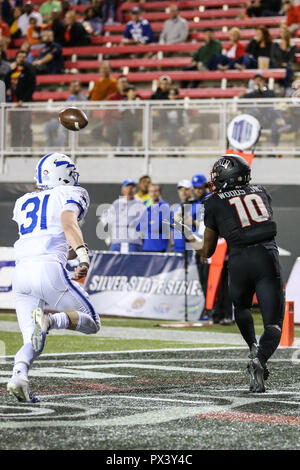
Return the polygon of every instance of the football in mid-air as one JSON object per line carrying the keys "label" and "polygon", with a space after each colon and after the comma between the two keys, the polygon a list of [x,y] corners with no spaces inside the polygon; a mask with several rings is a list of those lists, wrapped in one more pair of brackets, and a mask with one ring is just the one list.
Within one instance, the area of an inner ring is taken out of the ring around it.
{"label": "football in mid-air", "polygon": [[83,111],[78,108],[74,107],[70,107],[60,111],[59,116],[59,121],[63,126],[69,130],[76,131],[78,131],[86,127],[88,123],[88,119],[86,115]]}

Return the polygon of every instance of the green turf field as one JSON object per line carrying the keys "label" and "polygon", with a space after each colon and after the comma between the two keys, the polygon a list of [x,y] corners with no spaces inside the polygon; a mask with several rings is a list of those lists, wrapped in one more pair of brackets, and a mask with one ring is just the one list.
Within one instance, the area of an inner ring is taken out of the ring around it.
{"label": "green turf field", "polygon": [[[7,395],[6,386],[13,364],[13,356],[22,343],[15,314],[0,314],[0,435],[0,449],[97,449],[110,450],[201,449],[300,449],[299,433],[300,377],[299,366],[300,354],[296,348],[283,348],[278,350],[269,362],[270,377],[266,383],[267,393],[253,394],[249,392],[249,379],[246,369],[248,352],[235,326],[223,326],[217,325],[200,328],[161,328],[159,321],[103,317],[101,334],[90,336],[80,335],[74,332],[49,334],[44,353],[31,370],[31,386],[42,401],[38,404],[22,404]],[[254,314],[257,334],[262,330],[260,315]],[[295,327],[296,338],[300,336],[299,327]]]}

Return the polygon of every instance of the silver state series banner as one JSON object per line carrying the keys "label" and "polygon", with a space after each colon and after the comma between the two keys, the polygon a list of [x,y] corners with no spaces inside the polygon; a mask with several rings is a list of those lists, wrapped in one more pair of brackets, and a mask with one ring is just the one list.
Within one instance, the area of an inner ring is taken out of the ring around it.
{"label": "silver state series banner", "polygon": [[194,321],[198,320],[204,306],[204,297],[199,280],[197,268],[194,258],[190,256],[187,283],[185,282],[184,259],[183,254],[172,254],[134,253],[122,254],[114,252],[93,252],[88,276],[85,282],[85,288],[89,294],[91,302],[97,313],[131,317],[184,320],[185,291],[187,290],[188,302],[188,320]]}

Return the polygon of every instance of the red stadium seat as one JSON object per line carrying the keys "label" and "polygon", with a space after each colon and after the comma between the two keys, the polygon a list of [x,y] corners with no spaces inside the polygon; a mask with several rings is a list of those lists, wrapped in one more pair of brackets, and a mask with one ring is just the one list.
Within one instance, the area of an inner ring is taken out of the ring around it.
{"label": "red stadium seat", "polygon": [[146,2],[141,5],[140,3],[133,3],[127,2],[123,3],[121,7],[123,11],[128,11],[135,7],[139,7],[145,10],[159,10],[164,9],[168,7],[173,4],[175,4],[181,9],[199,8],[200,6],[207,7],[215,7],[234,6],[245,6],[248,2],[245,0],[203,0],[199,1],[191,0],[182,0],[180,1],[159,1],[161,2],[154,1]]}
{"label": "red stadium seat", "polygon": [[[187,72],[178,71],[168,72],[168,74],[173,81],[210,80],[220,80],[224,79],[231,80],[246,80],[254,77],[255,73],[262,72],[261,70],[250,69],[252,70],[238,71],[227,71],[223,72],[219,71],[214,72],[206,71],[193,71]],[[37,84],[69,83],[75,78],[84,83],[88,83],[96,80],[99,78],[99,74],[93,73],[88,73],[84,74],[40,75],[37,76]],[[127,76],[129,82],[149,82],[160,79],[161,72],[153,71],[155,72],[147,72],[139,72],[129,73]],[[280,79],[285,77],[285,69],[268,69],[263,71],[264,77],[268,78]]]}
{"label": "red stadium seat", "polygon": [[[224,90],[219,88],[197,88],[195,89],[180,89],[180,97],[182,98],[187,97],[196,99],[205,98],[231,98],[236,96],[242,92],[246,92],[246,88],[229,88]],[[34,101],[46,101],[50,100],[57,101],[65,101],[71,94],[67,91],[58,92],[56,91],[40,91],[34,93]],[[146,89],[142,89],[137,92],[139,96],[143,99],[149,99],[153,92],[152,90]]]}

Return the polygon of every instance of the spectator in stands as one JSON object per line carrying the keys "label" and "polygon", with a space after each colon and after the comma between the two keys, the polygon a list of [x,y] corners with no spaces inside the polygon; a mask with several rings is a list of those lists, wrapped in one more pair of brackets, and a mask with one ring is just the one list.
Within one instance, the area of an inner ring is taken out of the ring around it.
{"label": "spectator in stands", "polygon": [[174,44],[181,43],[185,42],[187,40],[189,32],[188,25],[187,21],[179,16],[179,11],[177,5],[171,5],[169,11],[170,15],[170,19],[167,20],[164,24],[163,30],[160,36],[160,43]]}
{"label": "spectator in stands", "polygon": [[271,64],[272,39],[267,27],[263,26],[258,26],[256,30],[255,38],[250,41],[247,45],[245,50],[246,54],[238,58],[235,62],[234,67],[240,70],[249,69],[254,69],[258,68],[258,61],[259,57],[269,58],[269,66]]}
{"label": "spectator in stands", "polygon": [[150,24],[147,20],[142,18],[140,10],[138,7],[135,7],[131,10],[132,20],[127,23],[124,34],[124,37],[122,41],[123,44],[145,44],[155,42],[155,38]]}
{"label": "spectator in stands", "polygon": [[148,207],[150,206],[152,202],[151,198],[149,194],[149,188],[151,183],[151,179],[149,175],[145,175],[141,177],[140,178],[138,184],[138,191],[136,195],[137,199],[138,198]]}
{"label": "spectator in stands", "polygon": [[42,17],[39,13],[34,11],[34,7],[30,0],[25,4],[24,9],[24,13],[20,16],[19,21],[19,27],[22,33],[22,36],[25,37],[27,33],[27,30],[29,25],[29,21],[30,17],[36,17],[37,19],[37,24],[41,26],[43,22]]}
{"label": "spectator in stands", "polygon": [[[165,124],[163,130],[164,135],[168,142],[171,147],[184,146],[186,141],[187,121],[187,116],[185,111],[182,107],[177,108],[162,110],[161,113],[164,118],[164,122]],[[168,98],[171,101],[180,99],[178,88],[174,87],[170,87]]]}
{"label": "spectator in stands", "polygon": [[119,2],[116,0],[103,0],[102,3],[102,12],[103,22],[109,24],[113,23],[115,18],[117,3]]}
{"label": "spectator in stands", "polygon": [[68,0],[62,0],[61,3],[61,18],[64,19],[66,15],[69,11],[73,11],[73,7],[72,6]]}
{"label": "spectator in stands", "polygon": [[11,68],[10,63],[5,60],[4,61],[0,55],[0,80],[4,81],[7,74],[10,72]]}
{"label": "spectator in stands", "polygon": [[2,17],[0,15],[0,35],[4,46],[6,50],[6,48],[10,42],[11,38],[10,28],[9,28],[8,24],[4,21]]}
{"label": "spectator in stands", "polygon": [[12,22],[10,28],[11,39],[17,39],[21,37],[22,33],[19,27],[19,18],[21,17],[22,13],[22,9],[19,7],[15,7],[12,11]]}
{"label": "spectator in stands", "polygon": [[[16,55],[16,63],[5,77],[6,93],[6,98],[8,102],[15,103],[18,107],[22,107],[23,102],[30,102],[33,100],[33,96],[36,86],[36,80],[34,68],[27,63],[27,57],[26,53],[22,51],[18,51]],[[11,119],[11,147],[32,147],[32,141],[31,116],[31,111],[24,111],[20,112],[12,112],[10,117]]]}
{"label": "spectator in stands", "polygon": [[288,27],[291,33],[294,34],[300,27],[300,5],[296,4],[295,6],[292,1],[288,0],[283,1],[283,10],[285,11],[286,15],[286,24]]}
{"label": "spectator in stands", "polygon": [[155,92],[151,95],[150,99],[155,100],[165,100],[169,99],[169,90],[172,82],[170,77],[168,75],[164,75],[159,78],[159,81],[158,86]]}
{"label": "spectator in stands", "polygon": [[61,18],[61,14],[60,11],[55,9],[52,13],[51,15],[52,21],[51,28],[54,34],[54,41],[59,44],[62,45],[64,44],[64,39],[65,27],[64,23]]}
{"label": "spectator in stands", "polygon": [[102,0],[92,0],[91,3],[91,4],[94,8],[98,17],[103,18],[102,5]]}
{"label": "spectator in stands", "polygon": [[[142,113],[141,109],[137,109],[135,105],[132,102],[132,106],[120,106],[120,110],[121,116],[120,124],[119,145],[123,147],[133,147],[135,144],[135,132],[142,130],[141,126],[142,120]],[[134,101],[138,99],[136,88],[132,85],[128,85],[126,92],[127,94],[127,99],[126,101],[130,102]]]}
{"label": "spectator in stands", "polygon": [[109,210],[103,214],[101,221],[104,227],[108,224],[111,234],[111,242],[110,251],[116,251],[125,253],[132,252],[138,252],[142,251],[143,240],[142,239],[142,232],[135,230],[142,216],[147,209],[142,202],[135,198],[136,185],[133,179],[126,179],[123,183],[121,188],[122,196],[113,202]]}
{"label": "spectator in stands", "polygon": [[170,209],[169,204],[162,199],[161,192],[161,187],[159,184],[151,183],[149,187],[149,195],[151,199],[151,205],[148,206],[147,210],[144,214],[136,230],[140,229],[144,234],[143,251],[150,252],[166,252],[168,248],[169,238],[169,231],[162,222],[163,218],[169,220],[170,214]]}
{"label": "spectator in stands", "polygon": [[261,17],[274,16],[278,16],[281,9],[281,0],[250,0],[247,5],[247,8],[246,13],[248,17]]}
{"label": "spectator in stands", "polygon": [[108,100],[111,101],[120,101],[126,99],[127,99],[127,89],[129,85],[128,82],[127,77],[126,75],[122,75],[118,77],[117,82],[117,91],[111,95],[109,96]]}
{"label": "spectator in stands", "polygon": [[42,37],[43,46],[40,53],[38,59],[34,60],[32,64],[36,68],[37,73],[46,74],[59,74],[63,72],[63,68],[64,64],[63,61],[62,48],[60,44],[54,42],[54,35],[52,30],[44,30]]}
{"label": "spectator in stands", "polygon": [[40,47],[40,46],[42,42],[42,31],[49,27],[49,24],[39,25],[37,25],[37,20],[34,16],[29,19],[29,26],[27,30],[27,40],[31,47],[32,46],[36,46]]}
{"label": "spectator in stands", "polygon": [[[271,133],[270,142],[272,146],[276,147],[279,143],[281,133],[286,131],[288,126],[283,118],[282,113],[272,107],[256,107],[258,108],[252,107],[245,110],[245,112],[252,115],[257,118],[261,125],[263,129],[270,129]],[[252,99],[265,98],[276,98],[274,91],[269,89],[267,85],[266,80],[261,74],[256,74],[253,80],[254,90],[245,94],[241,95],[242,98]]]}
{"label": "spectator in stands", "polygon": [[291,44],[291,34],[288,28],[285,24],[282,24],[280,28],[280,43],[274,42],[272,46],[271,59],[272,65],[276,68],[286,68],[286,74],[285,79],[279,81],[280,85],[286,88],[290,86],[293,79],[293,70],[292,65],[295,59],[296,47]]}
{"label": "spectator in stands", "polygon": [[27,56],[27,62],[28,64],[32,64],[34,57],[32,53],[30,52],[31,48],[30,44],[27,42],[23,42],[20,47],[20,51],[25,52]]}
{"label": "spectator in stands", "polygon": [[54,10],[61,11],[61,2],[56,0],[47,0],[39,7],[39,12],[42,16],[44,22],[47,23],[52,20],[52,13]]}
{"label": "spectator in stands", "polygon": [[92,5],[85,10],[83,23],[82,23],[86,30],[89,35],[94,36],[92,35],[99,36],[102,34],[103,26],[102,20],[98,15],[96,10]]}
{"label": "spectator in stands", "polygon": [[[109,142],[111,146],[117,146],[119,139],[119,122],[121,118],[121,112],[117,109],[110,109],[105,111],[103,122],[103,137]],[[108,101],[118,101],[127,100],[127,89],[129,85],[126,75],[120,75],[117,80],[117,91],[108,97]],[[96,136],[97,140],[99,137],[97,134]]]}
{"label": "spectator in stands", "polygon": [[81,23],[77,21],[76,14],[74,11],[68,11],[65,16],[65,25],[66,23],[64,38],[64,44],[66,47],[87,46],[89,43],[89,37],[85,29]]}
{"label": "spectator in stands", "polygon": [[220,54],[216,54],[211,58],[207,64],[207,68],[210,70],[225,70],[234,68],[235,61],[240,57],[245,54],[245,47],[240,41],[240,32],[239,28],[234,27],[229,31],[230,42],[225,48],[225,52]]}
{"label": "spectator in stands", "polygon": [[[60,124],[56,116],[54,119],[51,119],[45,123],[44,130],[46,138],[46,147],[60,147],[64,146],[67,138],[67,130],[62,126]],[[86,101],[87,97],[82,93],[82,88],[80,82],[77,80],[72,80],[70,84],[69,89],[70,95],[67,101],[71,101],[77,102]]]}
{"label": "spectator in stands", "polygon": [[[180,203],[176,205],[171,213],[171,221],[176,220],[181,220],[183,215],[187,215],[188,209],[184,209],[186,204],[190,204],[190,209],[192,206],[190,202],[192,197],[192,184],[190,180],[184,179],[178,182],[177,189],[178,195]],[[171,228],[170,233],[170,243],[172,248],[174,252],[183,253],[185,250],[185,240],[183,235]],[[190,249],[188,242],[186,248]]]}
{"label": "spectator in stands", "polygon": [[[183,68],[184,71],[190,71],[205,70],[208,63],[215,54],[220,54],[222,50],[221,42],[214,38],[214,33],[212,28],[206,28],[204,31],[204,45],[198,49],[194,55],[193,54],[191,65]],[[189,81],[182,81],[181,88],[187,88],[189,85]],[[200,82],[197,80],[192,81],[192,88],[196,88]]]}
{"label": "spectator in stands", "polygon": [[103,76],[95,82],[90,94],[89,99],[92,101],[96,101],[107,100],[112,94],[117,92],[117,83],[116,79],[110,77],[111,71],[110,66],[108,61],[102,61],[100,68],[100,74]]}

